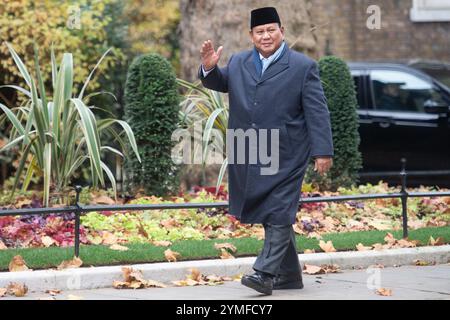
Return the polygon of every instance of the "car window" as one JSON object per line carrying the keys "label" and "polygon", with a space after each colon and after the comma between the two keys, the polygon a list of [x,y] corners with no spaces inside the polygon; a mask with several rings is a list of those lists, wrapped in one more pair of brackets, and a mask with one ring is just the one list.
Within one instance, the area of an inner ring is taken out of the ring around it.
{"label": "car window", "polygon": [[432,84],[406,72],[390,70],[374,70],[370,72],[373,97],[376,109],[383,110],[401,111],[410,112],[424,112],[424,103],[428,101],[443,103],[443,99],[441,93]]}

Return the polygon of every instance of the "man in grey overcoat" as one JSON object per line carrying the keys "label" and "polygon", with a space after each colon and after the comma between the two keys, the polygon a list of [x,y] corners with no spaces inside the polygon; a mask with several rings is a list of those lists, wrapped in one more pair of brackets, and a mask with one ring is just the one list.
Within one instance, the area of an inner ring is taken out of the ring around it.
{"label": "man in grey overcoat", "polygon": [[[227,140],[229,201],[229,213],[237,217],[242,223],[263,224],[265,231],[264,247],[253,265],[254,274],[243,276],[241,283],[259,292],[270,295],[273,289],[303,289],[302,273],[297,253],[293,226],[296,220],[303,178],[311,157],[315,162],[315,170],[323,176],[332,165],[332,158],[334,154],[329,113],[319,76],[317,63],[305,55],[288,48],[284,40],[284,30],[276,9],[271,6],[252,10],[249,35],[254,46],[252,50],[237,53],[231,56],[227,66],[221,68],[217,66],[223,47],[215,50],[212,41],[208,40],[204,42],[200,51],[202,63],[199,70],[199,77],[206,88],[229,93],[229,114]],[[243,146],[235,143],[235,139],[242,131],[249,140]],[[267,158],[262,157],[261,149],[270,150],[272,163],[268,167]],[[256,162],[251,155],[252,151],[258,155]]]}

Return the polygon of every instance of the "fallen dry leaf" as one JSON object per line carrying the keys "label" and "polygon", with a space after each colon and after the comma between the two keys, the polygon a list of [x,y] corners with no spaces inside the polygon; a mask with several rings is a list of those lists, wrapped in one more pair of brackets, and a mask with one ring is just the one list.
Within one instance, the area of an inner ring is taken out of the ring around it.
{"label": "fallen dry leaf", "polygon": [[166,249],[168,250],[164,251],[165,258],[170,262],[176,262],[178,257],[180,257],[180,254],[177,252],[170,250],[172,249]]}
{"label": "fallen dry leaf", "polygon": [[414,264],[417,266],[427,266],[436,264],[433,262],[431,262],[424,260],[417,259],[419,260],[414,260]]}
{"label": "fallen dry leaf", "polygon": [[240,282],[244,274],[240,273],[242,274],[233,275],[235,276],[232,277],[233,281],[238,281]]}
{"label": "fallen dry leaf", "polygon": [[102,240],[103,244],[107,245],[111,245],[116,244],[118,240],[116,236],[110,232],[105,231],[102,235]]}
{"label": "fallen dry leaf", "polygon": [[[439,237],[435,240],[431,235],[430,238],[428,242],[428,245],[435,246],[444,245],[445,243],[442,237]],[[1,248],[1,243],[0,245],[0,250]]]}
{"label": "fallen dry leaf", "polygon": [[172,218],[169,219],[160,221],[160,225],[167,229],[170,229],[179,226],[180,224],[176,219]]}
{"label": "fallen dry leaf", "polygon": [[117,244],[114,244],[110,246],[109,249],[119,251],[126,251],[130,249],[128,247]]}
{"label": "fallen dry leaf", "polygon": [[16,202],[15,206],[18,208],[22,208],[24,206],[28,206],[32,204],[32,199],[26,198],[22,200]]}
{"label": "fallen dry leaf", "polygon": [[142,220],[138,218],[138,223],[139,221],[138,228],[138,233],[144,237],[144,238],[148,239],[149,237],[149,236],[142,223]]}
{"label": "fallen dry leaf", "polygon": [[425,222],[421,220],[415,220],[411,221],[408,221],[408,228],[413,229],[417,229],[425,227]]}
{"label": "fallen dry leaf", "polygon": [[233,277],[225,277],[214,275],[210,275],[206,276],[200,273],[199,269],[194,268],[189,270],[191,273],[186,276],[186,279],[174,281],[171,282],[177,286],[191,286],[204,285],[208,285],[212,286],[222,284],[226,281],[233,281]]}
{"label": "fallen dry leaf", "polygon": [[190,270],[191,274],[188,277],[193,280],[198,281],[200,281],[202,279],[202,275],[198,269],[197,268],[193,268],[191,269]]}
{"label": "fallen dry leaf", "polygon": [[75,257],[71,260],[67,260],[62,262],[57,268],[57,270],[61,270],[73,268],[78,268],[82,266],[83,262],[79,257]]}
{"label": "fallen dry leaf", "polygon": [[334,264],[330,265],[321,265],[321,267],[325,272],[326,273],[337,273],[341,272],[340,267],[338,265]]}
{"label": "fallen dry leaf", "polygon": [[387,233],[387,235],[385,236],[384,240],[387,244],[394,245],[397,241],[391,233]]}
{"label": "fallen dry leaf", "polygon": [[162,283],[152,280],[148,280],[144,279],[142,272],[138,270],[134,270],[130,267],[122,267],[122,273],[125,281],[113,281],[113,287],[117,289],[137,289],[148,288],[153,287],[164,288],[167,286]]}
{"label": "fallen dry leaf", "polygon": [[200,284],[200,282],[192,279],[186,279],[186,282],[187,286],[195,286]]}
{"label": "fallen dry leaf", "polygon": [[0,240],[0,250],[6,250],[7,248],[5,244]]}
{"label": "fallen dry leaf", "polygon": [[[215,275],[209,275],[205,277],[208,282],[223,282],[224,279],[225,281],[224,277],[220,277]],[[232,279],[233,278],[226,277],[226,279],[230,279],[227,281],[231,281]]]}
{"label": "fallen dry leaf", "polygon": [[392,291],[391,289],[381,288],[376,290],[376,294],[383,296],[392,296]]}
{"label": "fallen dry leaf", "polygon": [[257,230],[256,228],[252,234],[253,237],[256,237],[257,240],[264,240],[265,238],[265,232],[263,228],[257,228]]}
{"label": "fallen dry leaf", "polygon": [[57,295],[61,293],[61,290],[57,289],[53,289],[51,290],[46,290],[45,293],[47,293],[53,296]]}
{"label": "fallen dry leaf", "polygon": [[87,234],[87,239],[91,244],[96,245],[100,245],[103,241],[102,237],[98,236],[94,236],[89,234],[88,236]]}
{"label": "fallen dry leaf", "polygon": [[167,247],[173,244],[171,243],[173,242],[167,241],[153,241],[152,244],[156,246],[160,246]]}
{"label": "fallen dry leaf", "polygon": [[11,295],[13,295],[17,297],[21,297],[25,296],[28,291],[28,287],[24,284],[16,283],[10,283],[7,288],[7,292]]}
{"label": "fallen dry leaf", "polygon": [[220,258],[223,259],[235,259],[235,258],[231,253],[230,254],[227,250],[223,249],[222,248]]}
{"label": "fallen dry leaf", "polygon": [[315,253],[315,250],[314,249],[310,250],[312,249],[306,249],[305,251],[304,249],[304,254],[311,254]]}
{"label": "fallen dry leaf", "polygon": [[147,280],[146,286],[147,288],[151,287],[160,288],[165,288],[168,287],[164,284],[160,282],[152,280]]}
{"label": "fallen dry leaf", "polygon": [[336,252],[336,250],[333,245],[331,240],[327,241],[326,243],[322,240],[320,240],[319,245],[322,250],[327,253],[332,252]]}
{"label": "fallen dry leaf", "polygon": [[401,239],[397,241],[396,246],[399,247],[405,248],[416,247],[416,241],[410,241],[406,239]]}
{"label": "fallen dry leaf", "polygon": [[84,297],[74,295],[70,294],[67,296],[67,300],[84,300]]}
{"label": "fallen dry leaf", "polygon": [[307,237],[308,238],[316,238],[317,240],[321,240],[322,238],[322,236],[316,232],[312,232],[308,234]]}
{"label": "fallen dry leaf", "polygon": [[25,262],[23,258],[19,255],[15,255],[9,264],[9,271],[12,272],[29,271],[33,271],[27,267]]}
{"label": "fallen dry leaf", "polygon": [[140,289],[145,288],[145,283],[140,281],[133,281],[129,284],[129,288],[132,289]]}
{"label": "fallen dry leaf", "polygon": [[229,243],[215,243],[214,245],[215,249],[221,250],[222,249],[228,249],[233,252],[236,252],[237,250],[236,248],[233,244]]}
{"label": "fallen dry leaf", "polygon": [[170,281],[177,286],[187,286],[187,284],[186,280],[179,280],[175,281]]}
{"label": "fallen dry leaf", "polygon": [[359,243],[356,247],[357,250],[360,251],[367,251],[372,249],[371,245],[370,247],[369,247],[362,245],[364,244]]}
{"label": "fallen dry leaf", "polygon": [[131,272],[128,273],[128,276],[130,280],[125,280],[127,281],[131,281],[131,282],[135,281],[143,283],[147,282],[146,281],[141,271],[137,270],[135,270],[131,269]]}
{"label": "fallen dry leaf", "polygon": [[298,224],[294,224],[293,227],[294,232],[300,235],[304,234],[303,233],[303,232],[301,228]]}
{"label": "fallen dry leaf", "polygon": [[124,289],[129,288],[130,284],[130,282],[120,281],[116,280],[114,281],[113,282],[113,288],[118,289]]}
{"label": "fallen dry leaf", "polygon": [[5,288],[0,288],[0,297],[4,297],[6,294],[8,290]]}
{"label": "fallen dry leaf", "polygon": [[335,264],[329,265],[320,265],[322,266],[311,265],[305,264],[303,270],[304,273],[312,275],[318,274],[333,273],[337,273],[341,272],[340,268],[339,266]]}
{"label": "fallen dry leaf", "polygon": [[115,201],[111,198],[107,196],[103,195],[96,197],[93,199],[93,203],[95,204],[99,204],[114,205],[115,203]]}
{"label": "fallen dry leaf", "polygon": [[315,274],[322,274],[326,272],[322,269],[322,268],[318,266],[305,264],[304,267],[303,272],[306,274],[314,275]]}
{"label": "fallen dry leaf", "polygon": [[384,249],[383,245],[379,243],[377,243],[373,245],[374,250],[379,251]]}
{"label": "fallen dry leaf", "polygon": [[392,224],[391,222],[387,220],[382,220],[376,219],[369,222],[368,225],[371,226],[377,230],[387,230],[392,229]]}
{"label": "fallen dry leaf", "polygon": [[48,236],[43,236],[42,238],[41,236],[41,241],[44,245],[45,247],[49,247],[56,243],[56,241],[55,240]]}

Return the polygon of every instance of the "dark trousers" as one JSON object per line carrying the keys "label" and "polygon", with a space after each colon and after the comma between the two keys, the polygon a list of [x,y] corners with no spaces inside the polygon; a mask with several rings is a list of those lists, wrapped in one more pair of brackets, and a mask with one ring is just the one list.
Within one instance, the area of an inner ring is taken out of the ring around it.
{"label": "dark trousers", "polygon": [[292,225],[283,225],[263,224],[265,231],[265,237],[263,250],[261,252],[258,256],[253,266],[253,270],[268,273],[274,276],[279,274],[286,275],[296,275],[301,274],[301,268],[296,250],[295,235]]}

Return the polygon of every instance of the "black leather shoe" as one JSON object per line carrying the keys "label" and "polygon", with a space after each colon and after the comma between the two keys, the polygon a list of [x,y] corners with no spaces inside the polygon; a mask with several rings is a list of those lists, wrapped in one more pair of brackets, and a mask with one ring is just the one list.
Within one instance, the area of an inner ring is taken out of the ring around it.
{"label": "black leather shoe", "polygon": [[288,289],[301,289],[304,287],[301,274],[297,275],[279,275],[274,278],[273,283],[273,290]]}
{"label": "black leather shoe", "polygon": [[269,276],[259,272],[257,272],[251,275],[244,275],[241,280],[241,284],[248,287],[253,289],[259,292],[268,295],[272,295],[273,283],[272,277]]}

